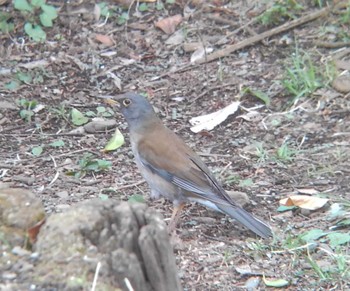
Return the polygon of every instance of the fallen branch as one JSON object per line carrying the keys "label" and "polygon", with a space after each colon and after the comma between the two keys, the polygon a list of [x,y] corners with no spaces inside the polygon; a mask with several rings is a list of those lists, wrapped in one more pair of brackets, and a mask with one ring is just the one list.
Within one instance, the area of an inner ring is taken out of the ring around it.
{"label": "fallen branch", "polygon": [[205,56],[197,61],[196,64],[201,64],[209,62],[227,56],[233,52],[246,47],[263,40],[264,39],[278,34],[286,31],[303,24],[314,20],[329,13],[331,10],[330,6],[315,12],[307,15],[298,19],[293,20],[278,27],[274,28],[270,30],[246,39],[240,42],[217,51],[209,55]]}

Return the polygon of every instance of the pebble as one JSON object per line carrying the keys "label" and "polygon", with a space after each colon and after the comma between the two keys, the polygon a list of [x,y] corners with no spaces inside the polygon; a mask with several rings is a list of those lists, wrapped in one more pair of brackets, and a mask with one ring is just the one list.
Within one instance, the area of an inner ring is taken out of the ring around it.
{"label": "pebble", "polygon": [[2,274],[2,278],[6,280],[14,280],[17,276],[17,274],[12,272],[5,272]]}
{"label": "pebble", "polygon": [[57,192],[56,195],[62,199],[68,198],[69,196],[69,195],[68,191],[59,191],[61,192]]}
{"label": "pebble", "polygon": [[15,255],[20,256],[27,256],[31,254],[31,252],[27,250],[20,247],[20,246],[16,246],[12,249],[12,253]]}

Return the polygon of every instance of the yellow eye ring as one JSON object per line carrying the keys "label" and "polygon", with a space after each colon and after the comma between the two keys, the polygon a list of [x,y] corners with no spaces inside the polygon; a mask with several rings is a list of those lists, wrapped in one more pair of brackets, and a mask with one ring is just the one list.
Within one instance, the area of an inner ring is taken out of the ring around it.
{"label": "yellow eye ring", "polygon": [[122,102],[125,107],[127,107],[132,103],[130,99],[124,99]]}

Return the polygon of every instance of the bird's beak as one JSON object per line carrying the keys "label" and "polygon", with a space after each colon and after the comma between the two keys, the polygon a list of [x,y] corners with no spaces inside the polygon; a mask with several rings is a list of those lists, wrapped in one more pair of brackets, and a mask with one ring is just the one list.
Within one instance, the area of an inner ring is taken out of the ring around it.
{"label": "bird's beak", "polygon": [[118,106],[116,107],[120,107],[120,105],[118,101],[118,99],[121,99],[118,94],[118,96],[114,97],[110,96],[98,96],[98,98],[103,99],[103,102],[113,107]]}

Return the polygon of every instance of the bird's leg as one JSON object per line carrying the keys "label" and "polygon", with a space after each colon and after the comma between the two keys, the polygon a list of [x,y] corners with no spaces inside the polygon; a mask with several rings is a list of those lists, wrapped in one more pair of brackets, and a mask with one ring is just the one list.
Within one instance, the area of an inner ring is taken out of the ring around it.
{"label": "bird's leg", "polygon": [[185,204],[184,203],[174,206],[173,212],[168,226],[168,233],[171,234],[175,229],[179,218],[181,213],[181,210],[184,208]]}

